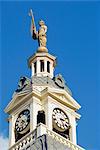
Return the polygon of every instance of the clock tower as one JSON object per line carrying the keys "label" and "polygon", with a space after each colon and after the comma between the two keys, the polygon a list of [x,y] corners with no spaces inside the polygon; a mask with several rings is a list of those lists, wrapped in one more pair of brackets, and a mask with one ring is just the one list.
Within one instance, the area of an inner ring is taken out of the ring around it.
{"label": "clock tower", "polygon": [[77,102],[72,96],[72,92],[68,87],[64,79],[61,74],[54,76],[54,71],[56,64],[56,56],[50,55],[46,46],[47,39],[46,37],[47,27],[42,19],[39,23],[40,27],[37,33],[34,21],[34,17],[31,9],[30,14],[32,18],[32,38],[38,41],[39,46],[35,54],[31,56],[28,60],[28,65],[31,70],[31,77],[29,78],[25,76],[20,77],[18,84],[18,88],[15,91],[10,102],[6,108],[5,107],[5,112],[9,114],[9,119],[8,117],[9,125],[9,150],[85,150],[77,144],[77,138],[76,129],[77,125],[76,121],[80,119],[80,114],[77,113],[81,106]]}

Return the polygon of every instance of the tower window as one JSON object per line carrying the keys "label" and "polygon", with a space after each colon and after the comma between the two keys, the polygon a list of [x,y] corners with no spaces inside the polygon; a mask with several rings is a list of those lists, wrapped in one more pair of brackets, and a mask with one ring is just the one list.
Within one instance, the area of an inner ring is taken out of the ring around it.
{"label": "tower window", "polygon": [[34,65],[34,73],[38,72],[37,71],[37,62],[35,62]]}
{"label": "tower window", "polygon": [[44,61],[42,60],[40,60],[40,71],[43,72],[44,70]]}
{"label": "tower window", "polygon": [[37,124],[40,123],[46,124],[45,123],[45,113],[42,109],[41,111],[38,111],[37,120]]}
{"label": "tower window", "polygon": [[47,61],[47,72],[50,73],[50,63],[51,62]]}

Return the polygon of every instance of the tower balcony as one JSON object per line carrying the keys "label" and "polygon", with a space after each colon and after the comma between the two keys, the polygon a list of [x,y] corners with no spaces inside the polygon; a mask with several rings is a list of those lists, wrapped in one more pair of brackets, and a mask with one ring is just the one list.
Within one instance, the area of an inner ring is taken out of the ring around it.
{"label": "tower balcony", "polygon": [[71,141],[65,138],[53,131],[48,130],[48,129],[45,124],[40,123],[36,126],[38,127],[33,131],[28,134],[18,141],[11,147],[10,146],[9,150],[35,150],[39,148],[45,150],[57,150],[55,149],[60,150],[86,150],[78,145],[73,144]]}

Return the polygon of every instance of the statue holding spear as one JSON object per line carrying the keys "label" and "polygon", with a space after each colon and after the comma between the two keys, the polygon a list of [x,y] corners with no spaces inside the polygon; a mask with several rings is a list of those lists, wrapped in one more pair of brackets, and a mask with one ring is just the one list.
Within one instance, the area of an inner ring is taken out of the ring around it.
{"label": "statue holding spear", "polygon": [[38,50],[40,52],[44,51],[43,52],[45,51],[46,53],[47,51],[46,45],[47,41],[46,34],[47,30],[47,26],[45,24],[43,20],[41,20],[39,21],[39,25],[40,27],[38,31],[36,31],[36,28],[33,14],[32,10],[31,8],[29,15],[30,15],[32,19],[31,26],[32,33],[32,37],[34,40],[38,40],[39,47]]}

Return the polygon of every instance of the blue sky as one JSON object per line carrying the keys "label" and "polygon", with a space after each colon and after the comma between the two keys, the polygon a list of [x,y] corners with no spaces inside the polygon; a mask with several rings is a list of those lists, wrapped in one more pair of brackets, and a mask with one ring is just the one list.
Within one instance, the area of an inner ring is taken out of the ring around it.
{"label": "blue sky", "polygon": [[12,2],[4,2],[0,2],[1,11],[0,16],[1,24],[0,37],[0,66],[1,70],[0,77],[1,88],[0,93],[0,134],[4,136],[4,137],[8,136],[8,124],[6,121],[7,116],[3,110],[10,101],[13,93],[17,86],[18,81],[20,76],[24,75],[30,77],[31,75],[31,71],[27,65],[27,60],[36,50],[38,45],[37,42],[32,40],[30,33],[30,18],[28,15],[29,9],[32,8],[34,13],[36,25],[38,29],[38,20],[43,19],[48,27],[48,31],[47,35],[48,41],[47,45],[49,52],[57,57],[57,66],[55,70],[55,74],[61,73],[66,81],[66,83],[72,91],[74,98],[80,103],[82,107],[79,112],[82,116],[78,123],[77,130],[77,136],[79,145],[81,145],[87,149],[85,150],[99,150],[100,146],[99,142],[100,132],[99,125],[100,127],[100,101],[100,96],[99,92],[100,84],[100,70],[99,66],[100,60],[100,22],[100,2],[90,1],[92,2],[87,1],[81,2],[80,1],[74,2],[75,1],[70,2],[66,1],[58,2],[48,2],[44,1],[36,2],[32,1]]}

